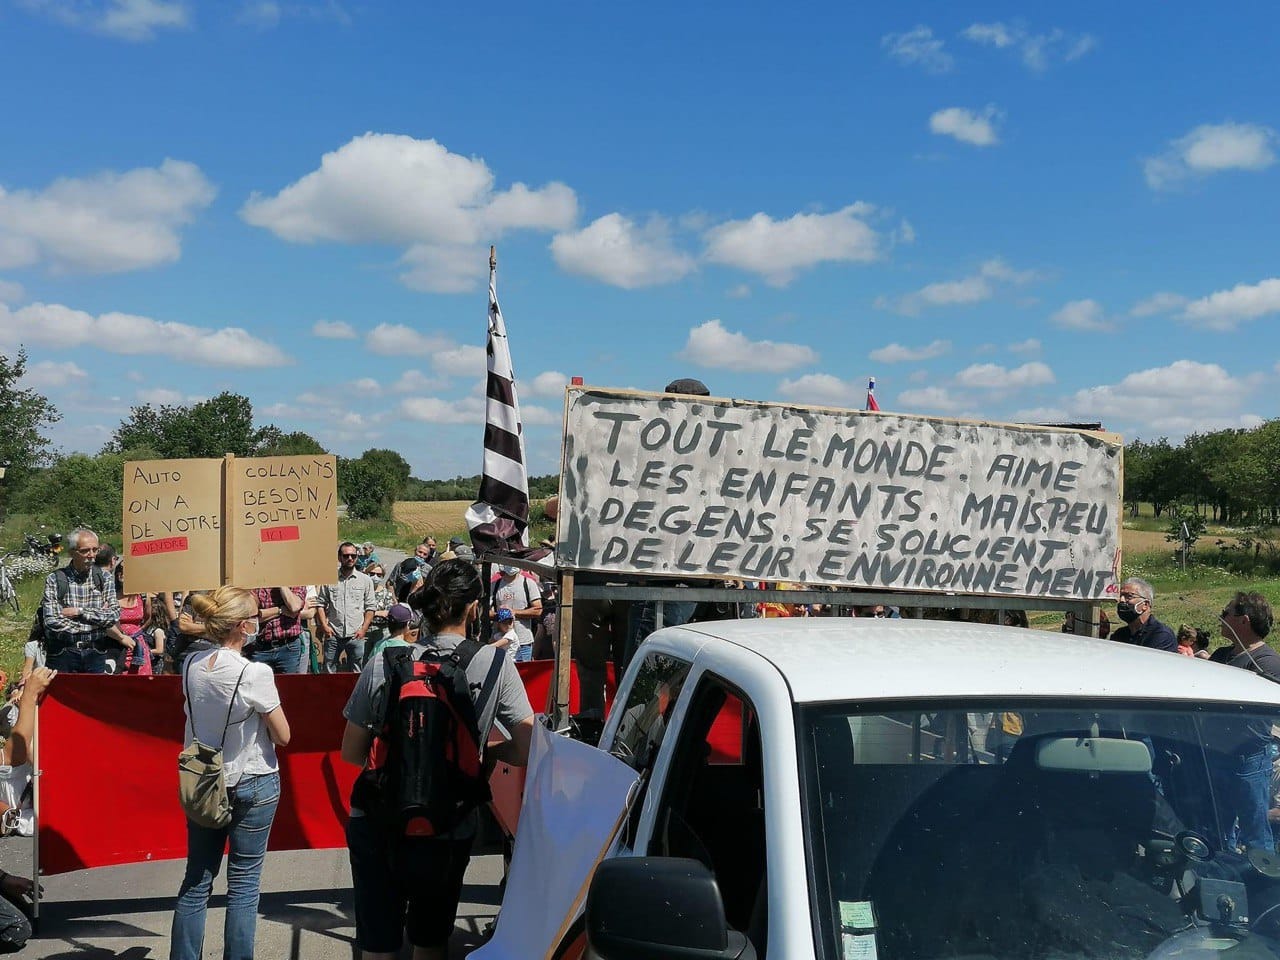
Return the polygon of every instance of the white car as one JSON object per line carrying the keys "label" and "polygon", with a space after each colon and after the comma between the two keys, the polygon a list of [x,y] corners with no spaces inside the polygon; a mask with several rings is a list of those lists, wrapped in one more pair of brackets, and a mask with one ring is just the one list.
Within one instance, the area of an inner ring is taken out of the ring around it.
{"label": "white car", "polygon": [[[1280,956],[1280,860],[1273,852],[1270,822],[1273,725],[1280,722],[1280,687],[1245,671],[1173,654],[1053,633],[970,624],[885,619],[806,619],[704,623],[660,630],[642,645],[622,684],[600,744],[642,773],[644,790],[615,854],[596,869],[585,912],[586,955],[609,960],[692,958],[875,960],[1197,957],[1233,948],[1238,956]],[[574,956],[566,939],[553,956]]]}

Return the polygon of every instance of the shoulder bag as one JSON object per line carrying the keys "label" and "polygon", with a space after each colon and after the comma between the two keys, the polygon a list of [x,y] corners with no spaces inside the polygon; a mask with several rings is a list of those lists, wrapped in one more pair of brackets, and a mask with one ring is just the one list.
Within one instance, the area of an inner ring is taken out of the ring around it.
{"label": "shoulder bag", "polygon": [[195,665],[190,661],[184,674],[184,692],[187,702],[193,742],[178,754],[179,799],[187,818],[197,825],[211,829],[221,829],[230,823],[232,811],[226,788],[222,747],[229,725],[235,698],[248,665],[243,668],[231,696],[220,744],[215,748],[202,742],[194,729],[194,711],[189,692],[189,674]]}

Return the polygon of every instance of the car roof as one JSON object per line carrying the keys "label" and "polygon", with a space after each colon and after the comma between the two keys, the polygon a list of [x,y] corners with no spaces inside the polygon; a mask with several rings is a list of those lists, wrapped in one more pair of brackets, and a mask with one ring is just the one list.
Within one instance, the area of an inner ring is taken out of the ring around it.
{"label": "car roof", "polygon": [[1082,697],[1193,700],[1280,705],[1280,686],[1242,669],[1157,650],[1046,631],[950,621],[858,618],[782,618],[702,622],[661,632],[688,631],[710,644],[726,643],[768,661],[783,675],[796,702],[959,697]]}

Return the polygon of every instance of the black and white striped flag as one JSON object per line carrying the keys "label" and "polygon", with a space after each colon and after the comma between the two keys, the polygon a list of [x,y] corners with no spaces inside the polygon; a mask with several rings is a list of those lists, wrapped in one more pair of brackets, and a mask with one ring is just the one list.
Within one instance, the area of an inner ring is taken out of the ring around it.
{"label": "black and white striped flag", "polygon": [[466,512],[467,526],[477,553],[496,551],[519,554],[528,547],[529,496],[522,425],[507,333],[496,295],[496,256],[491,248],[487,350],[486,419],[482,477],[478,500]]}

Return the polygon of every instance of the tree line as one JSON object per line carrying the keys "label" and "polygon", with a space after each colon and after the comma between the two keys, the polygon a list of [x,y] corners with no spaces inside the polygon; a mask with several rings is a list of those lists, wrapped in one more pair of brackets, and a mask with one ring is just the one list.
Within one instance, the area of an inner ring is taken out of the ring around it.
{"label": "tree line", "polygon": [[1154,441],[1133,440],[1125,447],[1124,500],[1135,517],[1140,503],[1150,502],[1157,518],[1174,509],[1189,511],[1221,524],[1240,526],[1273,526],[1280,522],[1280,420],[1272,420],[1252,428],[1241,428],[1191,434],[1177,445],[1164,438]]}
{"label": "tree line", "polygon": [[[107,536],[119,532],[122,509],[123,466],[126,461],[168,459],[276,456],[327,454],[326,447],[304,431],[286,432],[271,424],[257,424],[250,399],[227,391],[207,400],[189,404],[138,405],[132,408],[97,454],[75,453],[55,454],[45,431],[61,417],[45,396],[21,385],[28,359],[21,349],[13,358],[0,354],[0,462],[7,470],[0,484],[0,515],[21,514],[59,530],[85,525]],[[353,519],[390,519],[395,500],[476,500],[480,476],[431,481],[412,477],[409,463],[396,451],[374,447],[353,458],[338,457],[338,492]],[[531,480],[531,495],[536,499],[554,494],[559,478],[548,476]]]}

